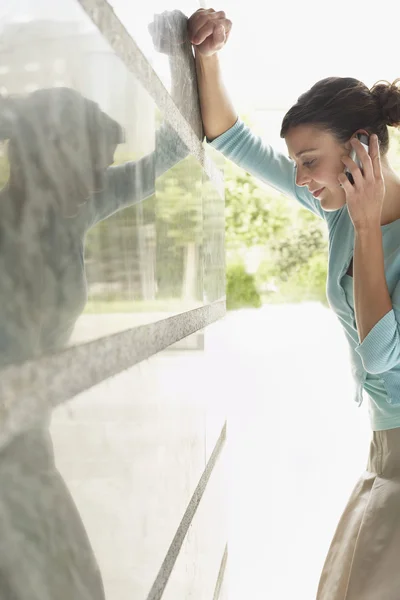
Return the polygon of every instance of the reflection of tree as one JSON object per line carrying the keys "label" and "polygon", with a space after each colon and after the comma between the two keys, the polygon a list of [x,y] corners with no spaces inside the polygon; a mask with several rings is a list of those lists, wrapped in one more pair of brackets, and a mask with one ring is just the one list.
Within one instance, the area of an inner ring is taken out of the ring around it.
{"label": "reflection of tree", "polygon": [[[85,262],[90,295],[104,301],[123,300],[145,300],[154,299],[155,293],[155,283],[153,274],[150,281],[144,281],[147,273],[154,271],[156,237],[154,212],[155,198],[154,194],[142,203],[134,205],[116,213],[111,217],[99,223],[87,233],[85,248]],[[143,256],[142,242],[144,237],[147,245],[147,254]]]}
{"label": "reflection of tree", "polygon": [[[157,180],[156,194],[146,199],[143,203],[129,207],[100,222],[87,233],[85,247],[85,261],[90,294],[104,301],[150,299],[144,295],[142,281],[144,273],[155,270],[157,296],[161,298],[174,298],[202,299],[203,287],[201,262],[203,256],[206,264],[205,276],[208,282],[208,296],[214,298],[224,294],[219,288],[223,277],[223,255],[217,258],[217,273],[211,271],[217,253],[222,254],[223,216],[221,209],[222,203],[194,157],[188,157]],[[9,171],[7,158],[0,155],[0,187],[7,182]],[[144,249],[149,253],[146,257],[140,255],[140,235],[145,238]]]}
{"label": "reflection of tree", "polygon": [[[232,266],[245,260],[249,248],[259,247],[260,251],[259,257],[260,263],[257,273],[257,281],[261,286],[273,283],[279,290],[287,287],[287,282],[297,282],[292,286],[299,298],[305,290],[309,293],[310,288],[318,299],[324,297],[327,262],[327,250],[326,227],[322,220],[299,206],[296,202],[266,188],[260,185],[255,178],[237,167],[229,165],[225,178],[226,194],[226,238],[229,264]],[[235,285],[239,288],[243,287],[243,279],[240,269],[236,271],[230,268],[230,287],[238,295]]]}
{"label": "reflection of tree", "polygon": [[5,155],[5,144],[0,144],[0,189],[7,183],[9,176],[9,168],[8,161]]}
{"label": "reflection of tree", "polygon": [[[159,298],[183,297],[193,300],[202,298],[202,282],[200,269],[201,247],[203,236],[202,186],[202,170],[194,158],[189,157],[171,169],[157,180],[156,194],[139,204],[121,211],[110,218],[100,223],[86,236],[86,266],[91,292],[103,300],[124,299],[149,299],[144,296],[141,275],[142,271],[154,268],[157,286],[157,294]],[[140,241],[144,230],[147,237],[147,256],[140,256]],[[154,233],[154,241],[149,240],[149,233],[152,229]]]}
{"label": "reflection of tree", "polygon": [[[155,195],[138,205],[126,209],[97,225],[87,236],[86,261],[91,292],[103,300],[127,299],[142,300],[153,298],[181,298],[201,300],[204,292],[207,299],[212,301],[224,295],[223,223],[224,215],[223,202],[195,159],[189,156],[158,179]],[[257,246],[264,247],[263,280],[275,279],[284,282],[315,256],[325,254],[327,245],[323,233],[324,224],[310,213],[297,207],[295,203],[263,188],[250,175],[234,167],[228,167],[226,175],[226,236],[228,255]],[[155,272],[156,290],[149,296],[145,296],[141,274]],[[152,228],[154,238],[145,246],[147,255],[140,254],[140,235]]]}
{"label": "reflection of tree", "polygon": [[203,257],[204,287],[204,299],[211,302],[222,298],[225,294],[225,208],[224,201],[219,195],[217,190],[203,171],[203,217],[204,231],[202,251]]}
{"label": "reflection of tree", "polygon": [[324,225],[317,217],[313,217],[312,213],[301,214],[299,222],[296,227],[292,227],[286,230],[282,236],[271,243],[271,249],[275,258],[275,274],[283,281],[287,281],[292,277],[295,272],[300,271],[305,264],[317,255],[327,257],[327,241],[324,232]]}
{"label": "reflection of tree", "polygon": [[287,227],[290,221],[289,211],[285,202],[273,195],[267,190],[262,188],[256,179],[241,169],[230,165],[226,172],[225,187],[226,209],[226,240],[227,248],[232,250],[244,247],[263,246],[276,237]]}
{"label": "reflection of tree", "polygon": [[136,296],[131,290],[136,290],[140,294],[139,284],[134,280],[138,268],[136,246],[136,207],[130,207],[99,223],[87,234],[85,250],[85,260],[90,291],[92,295],[100,296],[103,300],[125,299]]}
{"label": "reflection of tree", "polygon": [[202,300],[202,274],[200,270],[200,252],[203,239],[202,178],[202,170],[194,158],[190,157],[176,166],[158,180],[156,196],[157,244],[157,278],[160,294],[176,296],[191,300]]}

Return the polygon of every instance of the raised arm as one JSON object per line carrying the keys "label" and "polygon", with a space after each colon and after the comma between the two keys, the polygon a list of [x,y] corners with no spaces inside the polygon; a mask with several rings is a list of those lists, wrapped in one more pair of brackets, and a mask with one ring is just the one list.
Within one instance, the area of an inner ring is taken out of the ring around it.
{"label": "raised arm", "polygon": [[304,188],[296,185],[295,165],[286,155],[274,149],[251,131],[238,117],[224,84],[218,57],[218,53],[225,45],[230,35],[232,24],[223,11],[199,9],[190,17],[188,25],[188,35],[195,48],[197,73],[203,123],[208,142],[230,160],[248,172],[286,195],[293,197],[305,207],[321,218],[326,217],[318,201]]}
{"label": "raised arm", "polygon": [[218,55],[218,51],[223,48],[228,39],[232,25],[223,11],[217,12],[211,9],[199,9],[190,18],[188,24],[188,33],[189,39],[195,48],[195,57],[203,125],[207,140],[213,140],[232,127],[237,120],[237,114],[230,99],[223,81]]}

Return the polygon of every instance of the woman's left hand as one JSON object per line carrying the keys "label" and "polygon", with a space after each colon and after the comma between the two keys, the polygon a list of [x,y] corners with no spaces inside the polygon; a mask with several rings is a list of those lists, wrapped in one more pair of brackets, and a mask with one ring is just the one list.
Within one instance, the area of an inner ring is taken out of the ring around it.
{"label": "woman's left hand", "polygon": [[374,133],[370,137],[369,154],[357,138],[353,138],[351,141],[352,146],[356,152],[363,166],[363,173],[353,160],[348,156],[342,157],[342,161],[352,174],[354,181],[354,185],[352,185],[345,174],[341,173],[338,178],[346,194],[348,210],[354,226],[357,231],[373,228],[381,225],[381,216],[385,191],[385,186],[381,167],[378,138]]}

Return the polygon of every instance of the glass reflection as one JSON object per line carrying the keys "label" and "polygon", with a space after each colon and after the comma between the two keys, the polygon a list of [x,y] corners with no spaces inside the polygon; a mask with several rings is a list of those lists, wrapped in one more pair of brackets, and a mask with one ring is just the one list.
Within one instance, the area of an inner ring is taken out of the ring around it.
{"label": "glass reflection", "polygon": [[[38,90],[25,97],[1,99],[0,137],[8,140],[9,173],[7,182],[0,194],[0,288],[1,292],[0,359],[2,366],[60,348],[69,337],[75,322],[87,301],[83,254],[85,232],[97,222],[121,207],[152,193],[154,186],[154,155],[135,163],[110,168],[116,146],[124,139],[121,127],[95,104],[70,88]],[[37,428],[23,433],[1,450],[0,487],[0,513],[5,517],[2,521],[2,542],[9,552],[0,555],[0,592],[6,598],[49,597],[104,598],[102,582],[85,530],[71,497],[55,467],[45,416]]]}
{"label": "glass reflection", "polygon": [[[45,250],[54,263],[62,254],[69,267],[61,272],[48,268],[48,257],[42,256],[42,266],[36,261],[35,289],[25,296],[20,284],[17,293],[12,288],[16,281],[9,277],[8,294],[19,298],[12,312],[29,305],[32,316],[26,311],[12,345],[7,342],[0,350],[0,365],[22,361],[70,344],[79,343],[182,312],[223,296],[223,271],[214,267],[224,249],[221,231],[209,245],[209,225],[207,201],[212,212],[223,210],[223,202],[206,178],[198,162],[191,156],[175,130],[164,122],[152,99],[86,19],[72,11],[68,22],[67,1],[57,20],[48,21],[45,29],[41,19],[7,25],[3,31],[4,44],[0,49],[0,64],[5,91],[1,102],[4,139],[25,102],[37,111],[35,127],[30,129],[42,154],[43,170],[52,181],[55,196],[65,195],[62,217],[56,224],[63,234],[52,239]],[[171,93],[176,104],[201,138],[201,124],[193,68],[193,54],[186,42],[182,44],[187,18],[181,11],[175,10],[154,15],[150,26],[155,52],[168,55],[172,84]],[[107,148],[103,150],[104,174],[90,155],[98,137]],[[109,167],[116,140],[106,141],[108,133],[99,116],[113,124],[119,144],[114,155],[114,165]],[[0,148],[0,181],[6,181],[9,168],[4,143]],[[69,154],[77,164],[67,166],[61,175],[59,155]],[[72,107],[61,114],[61,103],[56,98],[68,96]],[[69,110],[75,110],[76,128],[68,116],[69,128],[62,120]],[[46,1],[30,10],[43,17]],[[23,90],[38,86],[40,81],[48,86],[27,94]],[[17,343],[25,327],[27,343]],[[8,330],[15,325],[15,313],[7,325]],[[63,188],[62,178],[66,179],[71,192]],[[215,288],[212,292],[202,290],[203,286]],[[58,109],[59,124],[53,122]],[[71,245],[68,250],[62,249],[62,243]],[[42,114],[38,108],[40,98],[43,105]],[[88,114],[93,122],[85,125]],[[29,114],[23,122],[29,127]],[[42,314],[34,316],[35,307]],[[46,101],[51,112],[46,113]],[[58,275],[65,280],[56,282]],[[51,243],[59,245],[50,249]]]}
{"label": "glass reflection", "polygon": [[[77,318],[83,310],[87,299],[84,257],[84,243],[87,231],[117,211],[154,194],[156,177],[176,158],[170,143],[167,151],[154,152],[137,161],[112,167],[116,146],[123,141],[123,130],[117,122],[101,111],[97,104],[68,87],[35,91],[26,97],[1,99],[0,108],[1,120],[0,137],[8,140],[9,180],[0,192],[1,234],[0,264],[2,308],[0,344],[0,365],[22,361],[60,348],[69,340]],[[143,235],[137,236],[138,250],[145,253],[146,233],[151,245],[151,228],[146,229],[144,209],[136,212],[136,222],[131,225]],[[104,226],[97,234],[97,240],[109,239],[101,246],[106,253],[123,228]],[[112,275],[108,278],[103,274],[104,285],[116,284],[118,290],[124,290],[125,281],[111,259],[104,265],[112,268]],[[88,253],[89,262],[96,249],[91,244]],[[140,275],[150,282],[149,275],[140,270]],[[178,143],[181,156],[188,152]],[[123,252],[124,246],[119,243],[115,249]]]}
{"label": "glass reflection", "polygon": [[[12,5],[0,24],[0,332],[0,368],[58,351],[68,344],[80,342],[201,305],[204,301],[204,176],[201,166],[189,153],[178,134],[162,120],[151,97],[115,55],[76,2],[64,0],[58,2],[25,0],[18,5],[23,12],[14,15]],[[97,600],[104,598],[102,578],[82,520],[56,466],[49,431],[50,415],[37,415],[37,424],[0,449],[0,598],[23,600],[56,599]],[[168,54],[173,100],[197,133],[201,133],[191,50],[187,44],[168,44],[169,21],[155,20],[155,52]],[[174,20],[181,32],[186,19],[182,13]]]}
{"label": "glass reflection", "polygon": [[[192,46],[188,43],[186,33],[187,15],[190,15],[200,7],[200,3],[195,0],[176,0],[172,3],[167,0],[151,0],[143,4],[138,12],[132,5],[124,0],[111,0],[111,4],[116,14],[147,58],[172,96],[176,88],[176,82],[180,79],[183,88],[191,90],[192,96],[190,103],[179,107],[193,127],[196,116],[200,125],[199,113],[194,101],[196,95],[195,91],[197,86],[196,73],[192,59],[193,55]],[[197,125],[193,129],[197,132]]]}
{"label": "glass reflection", "polygon": [[203,132],[200,110],[197,94],[197,79],[192,46],[187,37],[187,16],[181,11],[176,9],[172,11],[164,11],[158,14],[153,14],[152,19],[147,28],[150,34],[157,66],[157,59],[160,55],[168,58],[168,68],[157,70],[179,109],[199,138],[202,138]]}
{"label": "glass reflection", "polygon": [[[68,406],[60,406],[54,412],[51,427],[57,465],[65,479],[78,506],[102,571],[107,600],[143,600],[147,598],[188,504],[221,434],[226,415],[223,409],[225,379],[220,380],[220,358],[225,339],[220,326],[223,322],[207,327],[205,348],[199,341],[198,332],[146,361],[75,397]],[[208,585],[214,587],[226,537],[223,515],[226,510],[223,494],[215,489],[222,485],[221,456],[188,533],[168,585],[168,597],[177,600],[212,598],[208,592]],[[192,596],[178,585],[182,576],[189,588],[194,585],[196,589]],[[183,564],[195,566],[198,577],[192,578],[192,568],[181,570]],[[212,500],[206,500],[211,491]]]}
{"label": "glass reflection", "polygon": [[59,348],[68,340],[77,317],[84,308],[86,297],[83,252],[83,242],[86,230],[97,220],[118,209],[121,203],[131,200],[133,189],[127,176],[117,192],[117,185],[122,179],[122,173],[107,169],[112,162],[115,148],[123,139],[122,129],[116,122],[100,110],[98,106],[75,91],[67,88],[38,90],[24,98],[8,98],[0,100],[0,138],[8,140],[9,178],[0,193],[0,226],[1,238],[0,261],[1,316],[0,323],[0,365],[23,360]]}
{"label": "glass reflection", "polygon": [[225,209],[224,200],[220,193],[203,171],[202,189],[203,195],[203,226],[204,236],[202,249],[203,255],[204,289],[204,300],[205,304],[219,300],[225,297],[225,254],[224,250],[225,228]]}
{"label": "glass reflection", "polygon": [[[144,202],[125,209],[97,225],[86,236],[85,256],[88,285],[88,301],[85,311],[76,324],[70,343],[76,343],[170,316],[200,306],[204,303],[202,250],[203,238],[203,213],[202,168],[193,156],[188,156],[155,179],[155,193]],[[174,151],[172,140],[169,135],[168,154],[164,157],[159,145],[156,151],[157,161],[161,164],[171,160],[171,155],[182,151],[182,141]],[[162,125],[157,136],[157,143],[168,129],[167,125]]]}

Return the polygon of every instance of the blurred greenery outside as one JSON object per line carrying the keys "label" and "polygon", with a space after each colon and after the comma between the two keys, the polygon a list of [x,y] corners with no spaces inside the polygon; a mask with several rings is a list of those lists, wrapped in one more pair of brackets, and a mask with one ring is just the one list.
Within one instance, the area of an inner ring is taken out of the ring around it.
{"label": "blurred greenery outside", "polygon": [[[286,197],[260,182],[231,163],[227,161],[225,172],[227,285],[227,307],[233,309],[242,306],[258,306],[262,303],[296,303],[306,301],[317,301],[327,305],[326,284],[328,261],[328,233],[326,225],[323,220],[304,208],[294,200]],[[395,171],[400,172],[400,130],[389,128],[390,141],[389,160]],[[250,125],[249,119],[241,117]]]}
{"label": "blurred greenery outside", "polygon": [[[229,162],[225,162],[225,257],[218,255],[223,214],[214,207],[217,195],[209,191],[213,187],[206,183],[200,166],[193,157],[188,157],[158,179],[155,195],[143,202],[123,210],[97,225],[86,235],[85,258],[90,293],[85,312],[180,312],[204,304],[204,294],[209,301],[224,295],[221,283],[226,265],[226,293],[228,310],[246,306],[258,307],[263,303],[317,301],[327,304],[325,292],[328,260],[328,233],[325,223],[291,198],[287,198]],[[144,249],[153,251],[154,273],[147,274],[155,280],[154,293],[143,299],[139,255]],[[389,159],[394,169],[400,173],[400,131],[389,128],[391,141]],[[0,188],[8,180],[8,165],[4,149],[0,149]],[[148,227],[151,242],[144,243],[140,232]],[[104,282],[99,292],[92,292],[91,283]],[[197,277],[197,270],[207,262],[202,277]],[[117,163],[133,158],[120,154]]]}

